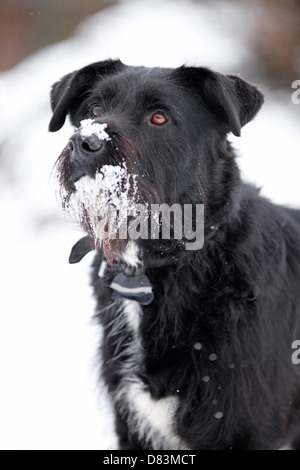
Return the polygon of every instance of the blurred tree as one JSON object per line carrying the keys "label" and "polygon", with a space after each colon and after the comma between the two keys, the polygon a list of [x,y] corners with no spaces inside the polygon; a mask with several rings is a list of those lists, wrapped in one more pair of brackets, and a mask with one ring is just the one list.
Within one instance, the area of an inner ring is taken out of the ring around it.
{"label": "blurred tree", "polygon": [[253,41],[254,49],[260,61],[260,68],[265,74],[267,79],[276,86],[290,87],[292,81],[300,77],[300,0],[261,0],[258,2],[253,2],[257,11],[256,17],[257,19],[253,37]]}
{"label": "blurred tree", "polygon": [[0,0],[0,71],[8,69],[15,65],[29,54],[47,45],[61,40],[72,34],[83,18],[117,2],[117,0]]}
{"label": "blurred tree", "polygon": [[[29,54],[47,45],[64,39],[71,35],[83,18],[117,2],[120,0],[0,0],[0,71],[9,69]],[[250,47],[254,50],[256,58],[255,64],[249,75],[249,79],[254,79],[259,74],[275,87],[281,87],[290,88],[291,82],[299,78],[300,48],[300,0],[228,0],[244,7],[249,14],[249,22],[251,19],[252,31]],[[205,0],[198,0],[198,2],[206,3],[218,14],[218,3]]]}

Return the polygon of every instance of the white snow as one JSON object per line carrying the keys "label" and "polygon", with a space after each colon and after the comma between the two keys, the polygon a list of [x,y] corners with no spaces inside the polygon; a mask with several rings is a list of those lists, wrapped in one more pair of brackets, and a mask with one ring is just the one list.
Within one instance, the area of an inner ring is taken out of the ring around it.
{"label": "white snow", "polygon": [[[127,221],[127,216],[130,210],[134,210],[138,198],[137,189],[136,175],[128,174],[125,162],[122,166],[104,165],[94,178],[87,176],[81,177],[75,184],[76,192],[73,193],[66,207],[71,217],[80,222],[84,221],[87,216],[94,235],[95,245],[100,246],[104,238],[108,237],[112,238],[116,233],[123,223]],[[108,231],[104,228],[108,222],[109,226]],[[127,230],[125,236],[127,236]]]}
{"label": "white snow", "polygon": [[89,136],[95,135],[100,141],[103,140],[111,140],[111,139],[105,130],[107,128],[107,124],[105,123],[98,123],[91,119],[85,119],[80,122],[80,133],[82,137],[91,137]]}
{"label": "white snow", "polygon": [[217,354],[213,353],[209,355],[209,360],[212,361],[216,361],[217,359]]}
{"label": "white snow", "polygon": [[[51,173],[56,159],[68,141],[72,131],[68,122],[57,134],[48,134],[47,129],[50,118],[49,92],[52,84],[66,73],[95,61],[119,57],[127,64],[153,66],[205,65],[223,72],[242,74],[253,58],[248,39],[251,27],[241,6],[214,1],[202,5],[192,1],[127,1],[107,9],[85,21],[73,38],[42,50],[8,72],[0,74],[0,197],[1,222],[0,241],[1,268],[0,277],[0,374],[1,380],[0,423],[0,449],[116,449],[112,415],[105,390],[97,381],[97,346],[101,333],[91,320],[94,310],[89,283],[89,268],[93,255],[89,254],[77,265],[67,265],[69,250],[82,235],[77,226],[64,220],[55,193],[55,186]],[[275,94],[264,87],[266,103],[256,119],[243,129],[241,138],[230,137],[240,156],[239,163],[246,178],[263,187],[263,193],[275,201],[300,206],[299,182],[300,160],[299,106],[292,105],[290,93]]]}

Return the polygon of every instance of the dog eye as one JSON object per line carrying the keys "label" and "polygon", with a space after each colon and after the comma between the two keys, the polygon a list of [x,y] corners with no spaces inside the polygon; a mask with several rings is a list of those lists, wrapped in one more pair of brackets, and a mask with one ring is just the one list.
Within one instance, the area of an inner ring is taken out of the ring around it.
{"label": "dog eye", "polygon": [[99,117],[101,110],[101,109],[100,105],[95,105],[93,106],[91,111],[94,117]]}
{"label": "dog eye", "polygon": [[151,122],[156,125],[161,125],[167,122],[167,119],[165,115],[161,113],[157,112],[153,114],[151,118]]}

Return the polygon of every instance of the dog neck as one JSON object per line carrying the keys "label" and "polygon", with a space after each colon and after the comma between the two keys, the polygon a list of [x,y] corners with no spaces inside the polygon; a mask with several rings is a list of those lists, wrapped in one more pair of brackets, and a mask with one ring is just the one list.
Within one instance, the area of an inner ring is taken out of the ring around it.
{"label": "dog neck", "polygon": [[[195,265],[195,256],[199,259],[199,253],[194,251],[189,251],[185,249],[185,243],[181,240],[163,240],[152,242],[148,240],[147,242],[129,241],[125,249],[122,253],[116,255],[112,261],[106,259],[102,251],[98,251],[97,254],[100,258],[100,266],[98,272],[98,277],[108,284],[112,291],[112,300],[118,300],[127,299],[136,301],[142,305],[149,305],[154,299],[153,287],[151,283],[150,279],[154,280],[157,275],[155,272],[162,269],[169,269],[179,272],[181,267]],[[71,264],[78,263],[86,254],[95,249],[91,238],[87,236],[78,241],[72,248],[69,260]],[[214,225],[205,228],[205,238],[207,244],[214,243],[214,239],[217,238],[220,231],[220,226]]]}
{"label": "dog neck", "polygon": [[[112,299],[116,300],[125,299],[134,300],[138,302],[142,305],[148,305],[153,301],[154,297],[152,286],[150,281],[146,273],[147,270],[177,265],[180,252],[172,250],[168,254],[165,250],[166,247],[156,246],[156,254],[149,248],[144,250],[134,242],[130,241],[127,245],[125,251],[119,255],[110,263],[103,256],[98,273],[98,278],[104,278],[107,274],[111,279],[110,287],[112,290]],[[78,263],[86,254],[94,249],[92,241],[88,236],[79,240],[73,247],[69,259],[70,264]]]}

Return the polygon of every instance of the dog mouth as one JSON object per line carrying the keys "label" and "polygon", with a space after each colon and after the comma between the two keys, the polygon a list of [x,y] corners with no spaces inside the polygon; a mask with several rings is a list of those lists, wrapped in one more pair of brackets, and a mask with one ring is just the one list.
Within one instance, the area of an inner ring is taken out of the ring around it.
{"label": "dog mouth", "polygon": [[128,173],[126,164],[124,161],[121,165],[105,165],[92,176],[84,174],[78,178],[74,185],[75,189],[74,194],[70,197],[80,206],[82,205],[94,212],[98,209],[99,214],[103,213],[105,208],[110,206],[120,210],[125,209],[129,209],[138,201],[137,188],[137,175]]}
{"label": "dog mouth", "polygon": [[72,172],[72,176],[68,179],[68,185],[72,191],[76,192],[76,183],[82,178],[86,176],[88,176],[87,173],[86,169],[85,169],[78,165],[74,165],[74,168]]}
{"label": "dog mouth", "polygon": [[106,247],[107,251],[106,256],[108,260],[112,252],[120,251],[128,237],[127,230],[124,232],[123,226],[127,227],[127,222],[128,214],[133,214],[137,203],[139,201],[137,179],[137,175],[129,173],[125,162],[120,165],[104,165],[94,176],[84,175],[80,176],[74,184],[75,190],[70,194],[63,196],[63,202],[64,210],[88,232],[93,242],[96,250],[97,249]]}

